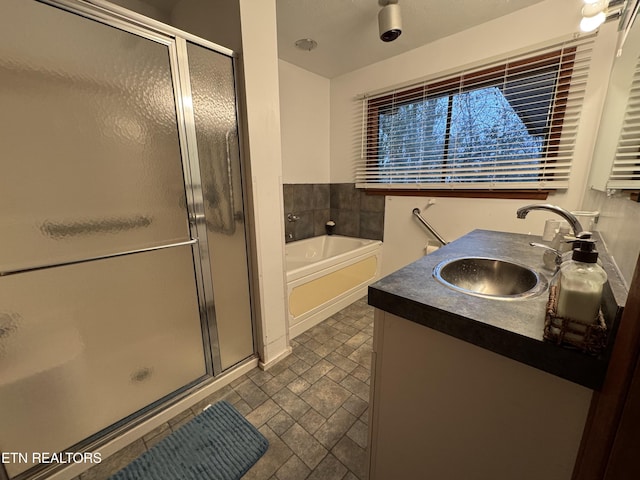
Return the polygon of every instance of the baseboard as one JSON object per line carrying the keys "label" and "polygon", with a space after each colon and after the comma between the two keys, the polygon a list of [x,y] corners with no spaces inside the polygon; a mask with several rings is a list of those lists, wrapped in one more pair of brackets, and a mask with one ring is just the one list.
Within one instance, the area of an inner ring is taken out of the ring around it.
{"label": "baseboard", "polygon": [[258,364],[259,368],[266,371],[280,361],[292,353],[292,347],[288,346],[283,352],[268,362],[265,363],[261,361]]}

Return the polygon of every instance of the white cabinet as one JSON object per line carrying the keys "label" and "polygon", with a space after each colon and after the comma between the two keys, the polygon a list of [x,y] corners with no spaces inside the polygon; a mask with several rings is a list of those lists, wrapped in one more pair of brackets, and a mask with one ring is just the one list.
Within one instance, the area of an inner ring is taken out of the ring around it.
{"label": "white cabinet", "polygon": [[376,309],[373,353],[370,430],[370,480],[421,479],[457,480],[570,480],[591,399],[592,390],[405,319]]}

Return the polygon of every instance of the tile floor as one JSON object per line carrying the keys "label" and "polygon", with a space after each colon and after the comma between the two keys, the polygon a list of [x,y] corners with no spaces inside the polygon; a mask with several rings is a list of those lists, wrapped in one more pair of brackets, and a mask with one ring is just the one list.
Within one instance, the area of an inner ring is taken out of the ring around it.
{"label": "tile floor", "polygon": [[254,369],[193,407],[187,410],[83,474],[75,480],[101,480],[107,478],[202,410],[208,404],[225,399],[258,428],[270,443],[268,451],[243,478],[247,480],[366,480],[366,454],[371,353],[373,329],[373,308],[367,305],[366,296],[292,340],[293,353],[267,371]]}

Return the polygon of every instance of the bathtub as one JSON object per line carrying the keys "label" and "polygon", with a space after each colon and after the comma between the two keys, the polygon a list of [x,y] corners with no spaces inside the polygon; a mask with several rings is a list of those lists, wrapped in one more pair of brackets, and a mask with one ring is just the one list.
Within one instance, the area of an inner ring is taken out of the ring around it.
{"label": "bathtub", "polygon": [[352,303],[366,294],[368,285],[380,276],[382,245],[381,241],[340,236],[335,235],[331,236],[326,235],[288,243],[285,247],[289,329],[290,337],[293,338]]}

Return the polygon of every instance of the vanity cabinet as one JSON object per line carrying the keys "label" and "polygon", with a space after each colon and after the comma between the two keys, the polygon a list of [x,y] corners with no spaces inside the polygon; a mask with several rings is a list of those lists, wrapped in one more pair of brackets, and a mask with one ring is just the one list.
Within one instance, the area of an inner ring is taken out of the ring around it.
{"label": "vanity cabinet", "polygon": [[609,279],[604,289],[601,307],[610,332],[608,347],[599,355],[588,355],[574,349],[563,348],[542,339],[548,297],[546,289],[530,296],[505,300],[465,293],[444,285],[433,277],[439,266],[470,256],[515,263],[533,270],[548,284],[550,273],[544,270],[541,252],[528,244],[541,240],[536,236],[484,230],[475,230],[434,252],[379,280],[369,287],[368,303],[376,308],[374,328],[370,422],[370,480],[417,479],[464,480],[571,480],[593,392],[601,388],[607,369],[610,351],[626,297],[626,291],[609,254],[601,252],[601,260]]}
{"label": "vanity cabinet", "polygon": [[514,360],[407,319],[376,308],[375,314],[370,421],[370,480],[411,479],[472,480],[570,480],[577,454],[592,395],[591,389]]}

